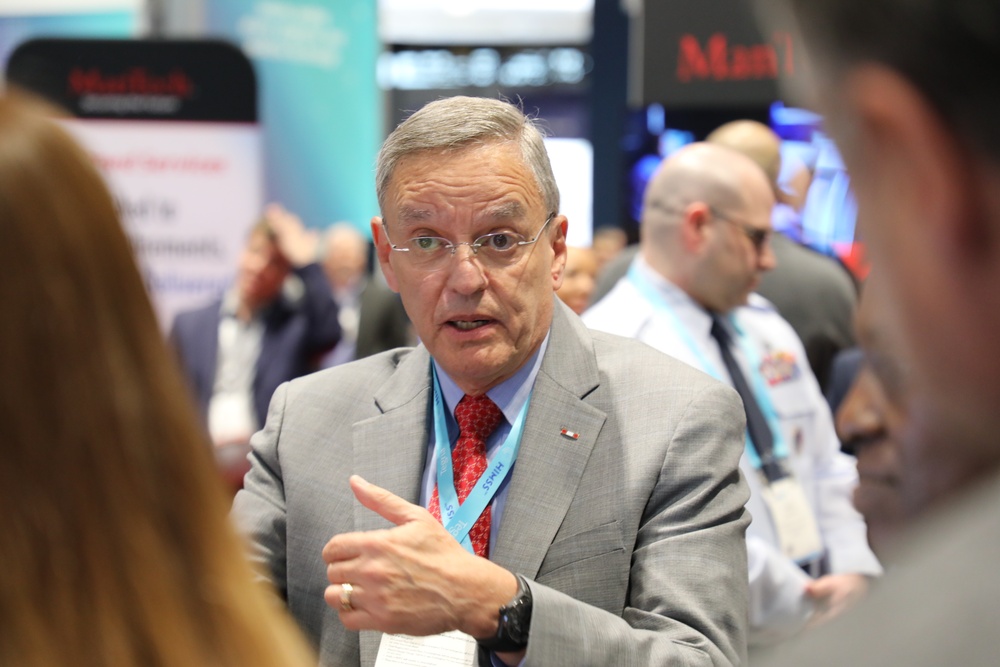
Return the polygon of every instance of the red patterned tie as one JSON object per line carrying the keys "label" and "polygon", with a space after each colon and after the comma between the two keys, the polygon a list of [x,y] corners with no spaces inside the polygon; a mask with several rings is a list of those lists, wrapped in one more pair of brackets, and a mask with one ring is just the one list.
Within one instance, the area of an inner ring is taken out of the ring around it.
{"label": "red patterned tie", "polygon": [[[456,407],[455,416],[459,426],[459,437],[452,451],[453,476],[459,503],[463,503],[486,468],[486,439],[496,429],[503,417],[501,409],[484,394],[474,397],[465,394]],[[474,552],[479,556],[488,557],[491,513],[491,507],[487,505],[469,533]],[[441,520],[438,489],[435,485],[428,508],[436,519]]]}

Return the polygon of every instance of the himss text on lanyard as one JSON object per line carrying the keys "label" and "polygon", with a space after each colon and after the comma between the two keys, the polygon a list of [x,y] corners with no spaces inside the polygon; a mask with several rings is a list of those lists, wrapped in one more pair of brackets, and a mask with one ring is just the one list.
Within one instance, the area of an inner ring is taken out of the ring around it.
{"label": "himss text on lanyard", "polygon": [[497,450],[465,501],[460,505],[454,483],[451,450],[445,419],[445,406],[436,371],[432,366],[434,417],[434,453],[436,460],[436,478],[441,511],[441,520],[446,530],[470,552],[474,553],[469,534],[476,521],[494,497],[502,483],[509,473],[518,453],[526,415],[530,401],[530,394],[519,412],[506,439]]}
{"label": "himss text on lanyard", "polygon": [[[627,273],[628,279],[646,300],[671,321],[671,325],[695,358],[699,367],[716,379],[724,381],[724,376],[704,354],[667,300],[640,271],[634,262]],[[774,456],[780,459],[788,457],[789,452],[781,431],[776,411],[759,370],[759,358],[752,346],[748,342],[741,327],[735,317],[730,316],[729,320],[737,334],[738,341],[749,366],[755,395],[774,438]],[[750,461],[755,469],[761,469],[761,461],[747,433],[745,450]]]}

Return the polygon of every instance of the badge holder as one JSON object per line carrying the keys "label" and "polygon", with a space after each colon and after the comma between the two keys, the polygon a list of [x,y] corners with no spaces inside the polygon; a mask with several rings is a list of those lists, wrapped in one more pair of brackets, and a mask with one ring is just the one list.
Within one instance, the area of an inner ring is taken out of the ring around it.
{"label": "badge holder", "polygon": [[380,643],[374,667],[475,667],[477,654],[477,644],[474,638],[457,630],[446,633],[423,637],[383,634]]}
{"label": "badge holder", "polygon": [[823,546],[815,517],[808,502],[804,489],[794,477],[787,476],[763,486],[762,495],[776,530],[781,551],[784,555],[800,564],[814,560],[822,556]]}

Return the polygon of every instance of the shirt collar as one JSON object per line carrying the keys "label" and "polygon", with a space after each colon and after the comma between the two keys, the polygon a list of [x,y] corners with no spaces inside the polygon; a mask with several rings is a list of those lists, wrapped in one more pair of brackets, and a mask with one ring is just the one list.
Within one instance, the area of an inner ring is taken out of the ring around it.
{"label": "shirt collar", "polygon": [[[712,314],[699,304],[682,289],[656,271],[640,255],[635,259],[636,268],[642,278],[665,302],[691,331],[703,337],[709,337],[712,325]],[[728,317],[722,316],[722,321],[728,326]]]}
{"label": "shirt collar", "polygon": [[[513,424],[528,398],[540,368],[549,339],[550,330],[535,353],[514,375],[488,391],[487,395],[501,410],[508,424]],[[455,408],[465,393],[444,371],[436,360],[432,360],[439,381],[443,397],[448,409],[448,414],[453,416]]]}

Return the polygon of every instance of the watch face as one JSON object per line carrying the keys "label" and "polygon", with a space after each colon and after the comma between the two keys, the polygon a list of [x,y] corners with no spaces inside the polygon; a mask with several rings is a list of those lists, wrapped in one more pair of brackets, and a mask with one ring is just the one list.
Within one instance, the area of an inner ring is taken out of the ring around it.
{"label": "watch face", "polygon": [[518,574],[519,583],[517,596],[509,604],[499,608],[499,621],[496,635],[491,638],[477,640],[481,646],[493,652],[506,652],[519,651],[527,646],[530,629],[532,606],[532,602],[530,590]]}
{"label": "watch face", "polygon": [[520,619],[517,613],[517,607],[511,607],[504,616],[504,628],[506,636],[515,642],[521,639],[522,629]]}
{"label": "watch face", "polygon": [[518,597],[513,603],[504,610],[503,621],[503,629],[506,630],[506,635],[513,641],[523,644],[527,643],[530,625],[531,603],[523,597]]}

